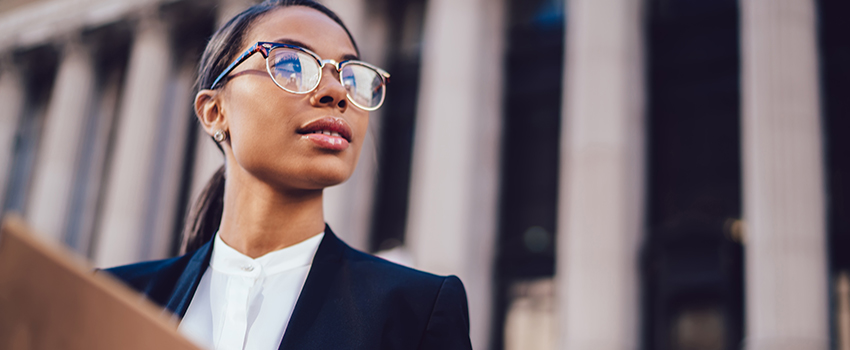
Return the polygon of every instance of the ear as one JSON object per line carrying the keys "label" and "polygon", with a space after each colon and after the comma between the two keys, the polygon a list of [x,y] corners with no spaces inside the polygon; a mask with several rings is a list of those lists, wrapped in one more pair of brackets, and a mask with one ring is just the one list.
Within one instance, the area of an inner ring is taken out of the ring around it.
{"label": "ear", "polygon": [[221,104],[221,97],[217,90],[213,90],[205,89],[198,92],[195,98],[194,107],[197,118],[207,133],[211,136],[218,130],[228,131],[228,126],[227,119],[223,112]]}

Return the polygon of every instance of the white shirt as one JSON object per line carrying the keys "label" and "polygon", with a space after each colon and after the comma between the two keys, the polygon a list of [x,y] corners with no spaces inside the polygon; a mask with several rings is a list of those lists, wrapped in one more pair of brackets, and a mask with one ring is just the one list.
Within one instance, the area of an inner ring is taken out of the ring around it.
{"label": "white shirt", "polygon": [[241,349],[278,349],[298,297],[304,284],[315,254],[325,233],[321,233],[300,243],[265,255],[255,259],[246,256],[224,243],[216,233],[209,267],[204,273],[191,302],[178,328],[180,332],[199,346],[208,349],[224,350]]}

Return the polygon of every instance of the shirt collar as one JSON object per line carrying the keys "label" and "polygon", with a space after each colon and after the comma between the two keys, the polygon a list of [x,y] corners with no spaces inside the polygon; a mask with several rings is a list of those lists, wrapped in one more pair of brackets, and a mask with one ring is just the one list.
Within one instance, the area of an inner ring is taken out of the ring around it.
{"label": "shirt collar", "polygon": [[271,275],[299,267],[310,266],[324,234],[322,232],[314,236],[294,245],[268,253],[260,257],[253,259],[228,246],[216,232],[213,244],[213,250],[209,266],[215,271],[227,274],[254,278]]}

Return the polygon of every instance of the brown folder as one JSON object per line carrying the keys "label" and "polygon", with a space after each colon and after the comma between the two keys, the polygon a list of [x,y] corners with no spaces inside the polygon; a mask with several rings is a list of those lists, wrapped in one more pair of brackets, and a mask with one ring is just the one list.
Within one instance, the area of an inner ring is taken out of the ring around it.
{"label": "brown folder", "polygon": [[8,350],[41,349],[49,350],[66,349],[95,350],[110,349],[198,349],[176,332],[176,319],[128,288],[104,274],[94,274],[91,268],[60,247],[43,242],[33,235],[21,219],[7,215],[0,230],[0,349]]}

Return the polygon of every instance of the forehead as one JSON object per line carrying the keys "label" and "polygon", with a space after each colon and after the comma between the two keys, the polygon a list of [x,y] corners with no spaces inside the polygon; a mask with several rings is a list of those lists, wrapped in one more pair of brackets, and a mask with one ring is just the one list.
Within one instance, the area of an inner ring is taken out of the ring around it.
{"label": "forehead", "polygon": [[347,55],[357,55],[354,47],[344,29],[337,23],[320,11],[304,6],[290,6],[272,10],[258,19],[248,33],[245,45],[249,46],[259,41],[277,41],[283,39],[291,40],[306,44],[306,48],[315,52],[324,59],[338,59]]}

